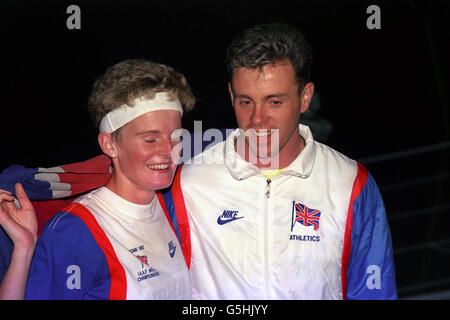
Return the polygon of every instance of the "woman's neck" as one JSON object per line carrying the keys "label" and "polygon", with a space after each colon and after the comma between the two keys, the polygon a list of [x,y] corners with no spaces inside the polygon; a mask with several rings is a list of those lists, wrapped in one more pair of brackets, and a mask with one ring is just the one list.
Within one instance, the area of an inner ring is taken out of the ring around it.
{"label": "woman's neck", "polygon": [[143,205],[147,205],[151,203],[155,195],[155,191],[151,191],[140,188],[128,180],[122,179],[113,173],[111,180],[106,184],[106,187],[124,199],[130,202]]}

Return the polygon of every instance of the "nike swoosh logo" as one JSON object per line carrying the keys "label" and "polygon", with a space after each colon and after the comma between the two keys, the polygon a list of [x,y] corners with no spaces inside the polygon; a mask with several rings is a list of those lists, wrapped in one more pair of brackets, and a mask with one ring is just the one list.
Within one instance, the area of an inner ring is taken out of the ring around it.
{"label": "nike swoosh logo", "polygon": [[176,248],[176,246],[173,241],[171,241],[168,243],[169,249],[169,254],[171,258],[173,258],[175,254]]}
{"label": "nike swoosh logo", "polygon": [[221,225],[240,219],[244,217],[238,217],[226,218],[222,218],[222,216],[219,216],[217,220],[217,222],[220,226]]}

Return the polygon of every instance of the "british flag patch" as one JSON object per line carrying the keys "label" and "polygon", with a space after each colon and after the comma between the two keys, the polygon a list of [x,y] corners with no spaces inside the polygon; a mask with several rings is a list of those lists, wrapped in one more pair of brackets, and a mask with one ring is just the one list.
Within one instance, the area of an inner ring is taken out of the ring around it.
{"label": "british flag patch", "polygon": [[313,226],[315,231],[319,230],[319,226],[321,211],[319,210],[310,208],[303,204],[293,201],[292,218],[291,233],[296,223],[297,222],[307,227]]}

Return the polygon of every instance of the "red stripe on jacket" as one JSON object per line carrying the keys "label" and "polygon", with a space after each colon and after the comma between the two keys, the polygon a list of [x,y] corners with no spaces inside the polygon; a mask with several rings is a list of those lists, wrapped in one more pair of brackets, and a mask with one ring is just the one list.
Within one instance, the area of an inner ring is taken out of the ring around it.
{"label": "red stripe on jacket", "polygon": [[363,166],[359,163],[357,163],[357,173],[354,182],[350,200],[349,205],[346,222],[343,251],[342,258],[341,270],[342,292],[343,299],[346,299],[347,287],[347,270],[350,257],[351,247],[351,238],[353,223],[353,205],[355,201],[358,197],[363,189],[368,177],[368,170]]}
{"label": "red stripe on jacket", "polygon": [[104,253],[107,260],[108,267],[110,274],[110,279],[111,283],[109,295],[109,300],[126,300],[127,286],[125,270],[117,257],[112,245],[105,233],[89,210],[79,203],[73,203],[64,210],[80,218],[86,225],[92,234],[95,240]]}
{"label": "red stripe on jacket", "polygon": [[181,188],[181,176],[182,166],[180,166],[176,172],[173,183],[172,188],[172,195],[174,203],[178,225],[180,233],[181,242],[183,254],[185,258],[188,269],[190,269],[191,261],[191,247],[190,230],[188,217],[187,212],[185,205],[184,199]]}

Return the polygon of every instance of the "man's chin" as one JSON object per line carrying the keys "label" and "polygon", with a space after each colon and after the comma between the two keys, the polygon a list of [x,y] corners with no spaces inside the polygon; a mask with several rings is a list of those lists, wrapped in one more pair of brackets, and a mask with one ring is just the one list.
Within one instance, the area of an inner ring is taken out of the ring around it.
{"label": "man's chin", "polygon": [[251,150],[250,148],[249,155],[247,161],[259,167],[263,167],[269,169],[278,169],[279,161],[279,152],[266,152],[265,148],[263,153],[258,151],[260,150]]}

